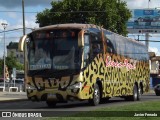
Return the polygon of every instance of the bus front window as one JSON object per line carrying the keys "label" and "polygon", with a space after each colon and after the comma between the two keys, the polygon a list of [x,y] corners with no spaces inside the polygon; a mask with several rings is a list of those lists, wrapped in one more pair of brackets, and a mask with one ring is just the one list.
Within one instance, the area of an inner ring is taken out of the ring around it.
{"label": "bus front window", "polygon": [[39,70],[43,70],[45,69],[54,71],[65,70],[75,70],[80,69],[80,64],[78,64],[80,61],[79,55],[78,38],[78,34],[79,30],[52,30],[50,31],[38,31],[31,34],[30,40],[28,44],[28,52],[29,66],[29,70],[32,71]]}

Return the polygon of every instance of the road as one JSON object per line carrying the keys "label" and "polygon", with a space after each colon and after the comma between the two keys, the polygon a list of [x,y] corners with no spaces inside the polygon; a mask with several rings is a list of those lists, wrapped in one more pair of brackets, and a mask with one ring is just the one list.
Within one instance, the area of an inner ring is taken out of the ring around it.
{"label": "road", "polygon": [[[160,100],[160,96],[156,96],[155,93],[151,93],[143,95],[141,101],[135,101],[137,102],[130,101],[126,101],[122,98],[117,97],[111,98],[108,102],[101,104],[100,104],[97,106],[90,106],[88,103],[88,101],[74,102],[65,103],[57,104],[58,105],[54,108],[48,108],[45,102],[33,102],[29,101],[5,102],[0,102],[0,118],[4,111],[6,116],[6,112],[11,114],[11,117],[15,117],[16,114],[17,115],[29,115],[33,113],[40,115],[38,116],[47,117],[61,117],[76,114],[82,111],[86,112],[87,111],[92,111],[96,109],[107,107],[118,106],[130,104],[140,103],[146,101],[156,101]],[[16,116],[16,118],[14,119],[18,120],[19,117]],[[108,114],[108,112],[106,113],[104,113],[104,115]],[[97,113],[96,111],[96,114],[93,113],[93,115],[96,115]],[[114,115],[115,117],[115,113],[114,111]],[[127,113],[123,113],[121,114],[125,114]],[[136,113],[132,113],[133,115]]]}
{"label": "road", "polygon": [[[126,101],[122,98],[116,97],[113,98],[111,98],[108,102],[101,104],[97,106],[90,106],[87,101],[76,102],[72,102],[60,104],[60,103],[54,108],[48,108],[45,102],[38,102],[24,101],[12,102],[0,103],[0,110],[5,109],[5,110],[18,109],[22,110],[42,111],[60,111],[88,111],[93,110],[99,108],[114,106],[125,104],[132,104],[136,102],[130,101]],[[149,93],[142,96],[141,101],[135,101],[138,102],[148,101],[155,100],[160,100],[160,96],[157,96],[153,93]]]}

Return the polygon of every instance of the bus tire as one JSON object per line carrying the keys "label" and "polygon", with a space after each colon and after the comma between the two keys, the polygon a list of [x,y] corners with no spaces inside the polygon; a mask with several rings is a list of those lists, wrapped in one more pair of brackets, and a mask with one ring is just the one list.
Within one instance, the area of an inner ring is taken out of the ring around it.
{"label": "bus tire", "polygon": [[46,101],[47,106],[50,108],[54,108],[56,106],[56,102],[54,101]]}
{"label": "bus tire", "polygon": [[94,106],[98,105],[100,102],[100,90],[98,84],[95,84],[94,89],[93,95],[93,99],[89,99],[89,103]]}
{"label": "bus tire", "polygon": [[137,85],[134,85],[132,98],[131,100],[133,101],[137,101],[138,99],[138,90]]}
{"label": "bus tire", "polygon": [[138,93],[137,100],[140,100],[142,95],[142,87],[140,85],[138,88]]}
{"label": "bus tire", "polygon": [[138,92],[137,85],[134,85],[133,91],[133,95],[126,96],[124,97],[126,101],[137,101],[138,99]]}
{"label": "bus tire", "polygon": [[158,92],[154,93],[157,95],[155,96],[160,96],[160,93],[156,93]]}

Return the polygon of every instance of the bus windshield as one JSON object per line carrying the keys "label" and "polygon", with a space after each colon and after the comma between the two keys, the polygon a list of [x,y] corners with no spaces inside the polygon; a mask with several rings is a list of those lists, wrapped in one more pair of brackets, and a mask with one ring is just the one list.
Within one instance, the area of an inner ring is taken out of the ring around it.
{"label": "bus windshield", "polygon": [[45,69],[54,71],[65,70],[75,70],[80,69],[80,63],[78,41],[78,36],[79,30],[51,30],[47,31],[41,31],[33,32],[33,33],[29,35],[29,39],[27,47],[28,47],[28,52],[29,70],[32,71],[39,70],[43,70]]}

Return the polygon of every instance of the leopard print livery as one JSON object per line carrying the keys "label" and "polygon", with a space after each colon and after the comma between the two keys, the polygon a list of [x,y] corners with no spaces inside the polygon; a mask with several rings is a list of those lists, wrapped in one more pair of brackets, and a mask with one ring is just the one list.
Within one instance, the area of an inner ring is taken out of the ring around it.
{"label": "leopard print livery", "polygon": [[[28,98],[34,101],[45,101],[51,99],[58,102],[59,101],[66,101],[71,99],[69,98],[81,99],[79,100],[92,99],[93,97],[94,85],[97,83],[99,86],[101,94],[101,97],[123,96],[132,95],[133,95],[133,87],[135,84],[139,87],[140,85],[142,88],[143,92],[147,92],[149,89],[149,62],[147,61],[134,60],[117,54],[107,53],[99,53],[94,57],[86,67],[81,70],[79,74],[76,75],[62,76],[58,78],[46,78],[38,77],[34,76],[30,77],[29,76],[25,78],[26,80],[27,94]],[[106,61],[107,63],[108,58],[113,62],[107,65]],[[79,84],[80,88],[74,88],[72,87],[77,84]],[[79,26],[82,28],[80,24]],[[82,63],[83,65],[83,60]]]}
{"label": "leopard print livery", "polygon": [[[148,63],[143,61],[138,61],[136,64],[136,68],[134,69],[128,70],[125,68],[106,67],[105,62],[103,59],[103,55],[102,54],[98,54],[92,62],[83,73],[84,79],[84,84],[85,86],[89,86],[89,92],[86,92],[85,96],[86,100],[88,98],[92,98],[92,94],[94,89],[94,85],[97,81],[98,80],[101,82],[102,86],[102,97],[122,96],[125,95],[132,95],[133,93],[132,94],[134,84],[136,83],[140,86],[141,83],[143,86],[143,91],[146,92],[149,90],[149,72]],[[120,56],[112,54],[107,54],[108,57],[110,55],[112,60],[115,61],[123,62],[126,58],[125,58],[122,56]],[[128,59],[128,61],[130,61],[131,62],[133,60]]]}
{"label": "leopard print livery", "polygon": [[[42,96],[45,94],[52,93],[57,95],[55,96],[61,96],[61,100],[67,100],[69,95],[70,96],[80,99],[90,99],[93,97],[94,85],[96,82],[100,81],[100,82],[102,86],[101,90],[102,92],[102,97],[122,96],[125,95],[132,95],[133,87],[135,83],[137,83],[139,87],[141,83],[143,87],[143,92],[147,92],[149,89],[149,72],[148,63],[144,61],[137,61],[136,64],[135,69],[131,69],[127,70],[128,69],[124,67],[120,68],[112,67],[113,66],[106,67],[106,64],[104,59],[103,54],[98,54],[88,66],[78,75],[69,76],[65,77],[62,76],[61,78],[57,79],[52,79],[34,78],[28,77],[28,84],[35,86],[36,90],[28,90],[27,93],[29,98],[36,96],[38,100],[42,100]],[[126,58],[122,56],[111,54],[106,54],[106,56],[110,56],[113,61],[123,62]],[[73,85],[78,82],[81,81],[82,83],[82,87],[76,91],[74,91],[70,89],[68,89],[68,86]],[[129,63],[133,64],[133,60],[129,59],[128,58]],[[58,97],[54,99],[58,102]]]}

